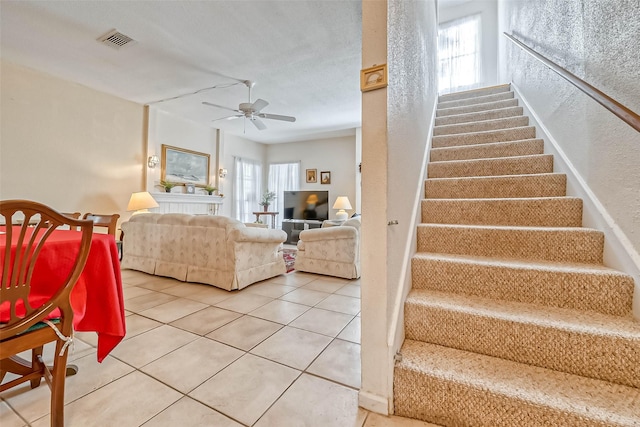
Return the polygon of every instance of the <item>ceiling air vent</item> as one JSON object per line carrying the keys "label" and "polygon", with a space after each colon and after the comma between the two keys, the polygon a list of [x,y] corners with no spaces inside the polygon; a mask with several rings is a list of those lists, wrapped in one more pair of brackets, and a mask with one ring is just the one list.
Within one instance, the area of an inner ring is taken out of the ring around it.
{"label": "ceiling air vent", "polygon": [[115,30],[113,30],[97,39],[104,44],[116,49],[119,49],[125,46],[130,45],[135,43],[135,40],[128,36]]}

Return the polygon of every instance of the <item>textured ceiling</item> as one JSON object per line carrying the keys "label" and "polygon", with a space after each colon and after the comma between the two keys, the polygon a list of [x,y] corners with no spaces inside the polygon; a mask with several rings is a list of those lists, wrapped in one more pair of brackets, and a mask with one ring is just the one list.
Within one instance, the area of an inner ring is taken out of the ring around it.
{"label": "textured ceiling", "polygon": [[[142,104],[150,104],[179,116],[260,142],[271,143],[350,134],[360,123],[359,71],[361,67],[361,1],[272,1],[6,1],[0,2],[0,58]],[[245,133],[243,120],[211,121],[232,112],[202,105],[202,100],[238,109],[239,102],[247,102],[248,89],[236,80],[253,80],[252,100],[262,98],[271,103],[262,112],[296,116],[296,123],[264,120],[268,130],[258,131],[248,122]],[[97,39],[115,28],[137,42],[117,50],[101,44]],[[214,86],[225,86],[162,102],[156,101],[194,92]]]}

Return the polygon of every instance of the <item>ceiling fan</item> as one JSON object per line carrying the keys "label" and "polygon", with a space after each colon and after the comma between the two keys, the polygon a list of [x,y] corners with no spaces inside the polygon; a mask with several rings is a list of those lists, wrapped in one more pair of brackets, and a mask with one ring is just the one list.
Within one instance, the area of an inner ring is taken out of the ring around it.
{"label": "ceiling fan", "polygon": [[262,109],[269,105],[269,103],[263,99],[259,99],[252,103],[251,100],[251,89],[255,83],[246,79],[245,81],[241,81],[249,88],[249,98],[247,103],[240,103],[238,109],[231,108],[207,102],[202,102],[202,104],[235,112],[235,114],[217,119],[213,121],[224,120],[229,120],[241,118],[249,119],[259,131],[266,129],[266,125],[259,119],[267,119],[293,122],[297,121],[295,117],[289,116],[265,113],[261,112]]}

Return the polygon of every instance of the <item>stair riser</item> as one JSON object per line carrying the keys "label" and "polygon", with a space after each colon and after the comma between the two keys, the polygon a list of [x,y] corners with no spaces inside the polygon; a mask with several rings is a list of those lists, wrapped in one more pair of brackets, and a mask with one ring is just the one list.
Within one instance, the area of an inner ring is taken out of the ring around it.
{"label": "stair riser", "polygon": [[553,172],[553,155],[540,155],[536,156],[526,156],[462,161],[432,162],[428,164],[428,178],[444,178],[467,177],[490,176],[518,175],[531,174],[540,174]]}
{"label": "stair riser", "polygon": [[437,108],[439,109],[443,109],[468,106],[487,103],[501,101],[515,98],[513,92],[502,92],[504,93],[493,94],[451,101],[447,101],[439,102]]}
{"label": "stair riser", "polygon": [[432,139],[432,148],[436,148],[464,146],[487,143],[504,142],[535,138],[535,127],[529,126],[527,127],[522,127],[475,133],[471,133],[455,135],[450,135],[434,136]]}
{"label": "stair riser", "polygon": [[444,109],[436,110],[436,117],[442,117],[446,116],[463,114],[479,112],[483,111],[499,109],[510,107],[515,107],[519,104],[517,99],[510,99],[508,100],[500,101],[461,107],[456,107]]}
{"label": "stair riser", "polygon": [[513,117],[511,118],[500,119],[478,122],[434,127],[434,136],[451,135],[473,132],[478,132],[528,126],[529,122],[528,117]]}
{"label": "stair riser", "polygon": [[414,418],[444,426],[505,427],[523,426],[532,427],[555,426],[610,427],[612,424],[596,419],[586,419],[583,414],[566,412],[534,402],[524,401],[517,396],[504,395],[460,382],[453,379],[396,368],[394,376],[394,414],[398,416]]}
{"label": "stair riser", "polygon": [[602,264],[604,238],[603,233],[594,230],[574,229],[560,229],[529,228],[525,229],[434,225],[419,225],[417,234],[418,242],[418,252],[441,253],[521,259]]}
{"label": "stair riser", "polygon": [[485,88],[475,89],[465,91],[442,95],[438,97],[438,102],[445,102],[476,97],[489,95],[499,93],[510,92],[510,87],[509,83],[504,85],[499,85]]}
{"label": "stair riser", "polygon": [[553,325],[527,323],[511,319],[498,319],[488,315],[467,313],[451,308],[412,304],[409,300],[405,306],[405,334],[408,339],[416,340],[500,358],[526,364],[612,382],[633,387],[640,387],[640,338],[607,336],[559,329]]}
{"label": "stair riser", "polygon": [[489,198],[528,197],[558,197],[566,195],[566,175],[562,174],[547,174],[549,175],[497,177],[473,178],[439,179],[426,179],[425,184],[425,197],[437,199],[450,198]]}
{"label": "stair riser", "polygon": [[535,304],[554,307],[597,312],[615,316],[627,316],[631,313],[634,283],[632,278],[617,272],[594,274],[577,271],[564,271],[544,270],[506,265],[491,265],[475,263],[456,262],[444,259],[422,259],[414,257],[412,265],[413,289],[426,289],[457,294],[490,298],[500,300]]}
{"label": "stair riser", "polygon": [[540,139],[529,140],[499,143],[491,143],[460,147],[442,148],[432,149],[430,152],[430,162],[444,161],[465,160],[488,158],[494,158],[543,154],[544,150],[544,141]]}
{"label": "stair riser", "polygon": [[451,224],[486,225],[539,226],[544,227],[582,227],[582,200],[573,198],[559,198],[559,199],[473,200],[466,199],[450,200],[442,200],[428,199],[422,201],[422,223]]}
{"label": "stair riser", "polygon": [[484,111],[481,112],[446,116],[435,118],[435,126],[440,126],[458,124],[480,121],[496,119],[519,116],[523,115],[523,107],[509,107],[500,109]]}

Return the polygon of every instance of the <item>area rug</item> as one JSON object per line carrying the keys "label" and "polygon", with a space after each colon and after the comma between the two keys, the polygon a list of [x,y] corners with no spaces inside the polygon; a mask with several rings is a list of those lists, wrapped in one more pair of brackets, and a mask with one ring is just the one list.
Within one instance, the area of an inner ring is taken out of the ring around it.
{"label": "area rug", "polygon": [[287,271],[287,273],[294,270],[294,268],[295,258],[297,253],[297,249],[285,249],[287,248],[283,249],[283,257],[286,265]]}

